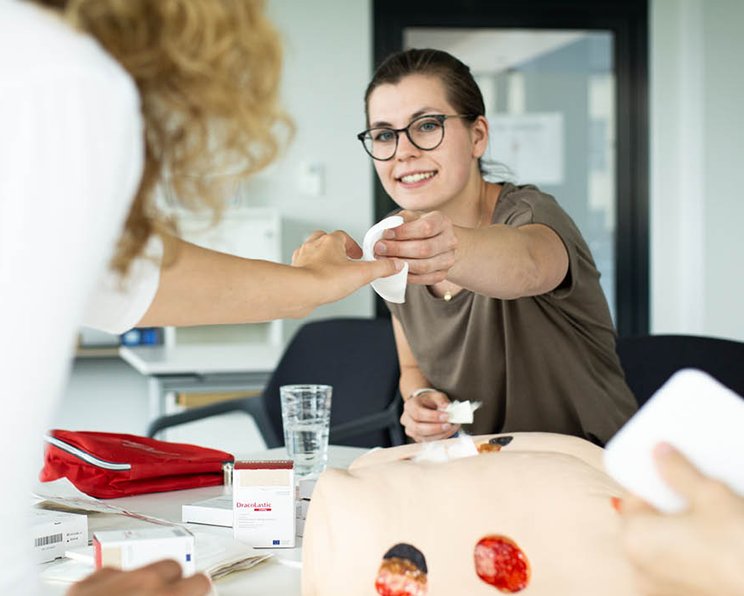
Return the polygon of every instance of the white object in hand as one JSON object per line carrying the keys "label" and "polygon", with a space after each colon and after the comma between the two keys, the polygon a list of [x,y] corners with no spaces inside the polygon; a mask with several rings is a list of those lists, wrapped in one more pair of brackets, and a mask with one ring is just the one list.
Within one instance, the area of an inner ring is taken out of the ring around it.
{"label": "white object in hand", "polygon": [[473,413],[481,406],[481,402],[459,401],[454,401],[449,404],[445,410],[448,414],[448,422],[455,424],[468,424],[472,423],[474,418]]}
{"label": "white object in hand", "polygon": [[698,370],[687,369],[675,373],[607,444],[604,456],[605,470],[626,489],[642,498],[661,511],[668,513],[679,512],[686,507],[686,501],[665,483],[658,472],[653,456],[653,449],[659,442],[666,442],[674,446],[704,474],[723,482],[740,495],[744,496],[744,466],[741,461],[744,450],[744,401],[736,394],[705,373]]}
{"label": "white object in hand", "polygon": [[[403,268],[397,273],[387,277],[378,279],[371,282],[372,287],[378,295],[389,302],[401,304],[405,302],[405,292],[407,284],[408,263],[404,263]],[[367,261],[371,261],[375,260],[374,251],[374,246],[378,240],[382,237],[384,231],[391,228],[397,227],[405,222],[402,217],[397,215],[385,218],[370,228],[364,236],[363,245],[363,260]]]}

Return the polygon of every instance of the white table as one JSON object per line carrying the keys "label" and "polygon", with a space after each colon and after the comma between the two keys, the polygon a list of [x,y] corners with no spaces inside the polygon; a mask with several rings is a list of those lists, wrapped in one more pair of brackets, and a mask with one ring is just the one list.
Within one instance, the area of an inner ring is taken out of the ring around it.
{"label": "white table", "polygon": [[[301,577],[302,539],[298,538],[297,546],[292,549],[260,549],[273,553],[273,557],[252,569],[234,573],[218,581],[216,585],[217,593],[221,596],[299,596],[301,592]],[[122,507],[128,510],[180,523],[182,505],[217,496],[223,493],[224,487],[218,486],[129,497],[125,498],[106,500],[106,502]],[[366,449],[341,446],[331,446],[329,450],[329,467],[347,468],[352,461],[367,451]],[[241,454],[240,459],[283,459],[287,457],[284,447],[256,453]],[[51,595],[64,594],[70,585],[58,583],[48,583],[44,585],[45,592]],[[198,525],[199,529],[232,536],[232,528]],[[47,565],[58,564],[54,562]]]}
{"label": "white table", "polygon": [[165,395],[169,392],[208,392],[262,389],[276,366],[282,354],[282,346],[267,344],[243,344],[212,344],[160,346],[120,347],[119,354],[124,360],[142,374],[148,377],[149,389],[150,419],[154,419],[164,414]]}

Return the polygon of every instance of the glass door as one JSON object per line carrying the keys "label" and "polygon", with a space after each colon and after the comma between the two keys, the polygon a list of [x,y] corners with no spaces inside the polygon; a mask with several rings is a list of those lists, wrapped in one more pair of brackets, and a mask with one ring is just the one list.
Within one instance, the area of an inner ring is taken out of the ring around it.
{"label": "glass door", "polygon": [[404,48],[437,48],[453,54],[469,66],[484,96],[491,134],[487,159],[504,165],[507,176],[512,182],[537,185],[543,191],[553,195],[575,221],[589,245],[601,275],[601,283],[615,319],[615,236],[616,232],[615,161],[615,79],[613,65],[613,34],[609,31],[563,30],[433,28],[409,27],[404,30]]}

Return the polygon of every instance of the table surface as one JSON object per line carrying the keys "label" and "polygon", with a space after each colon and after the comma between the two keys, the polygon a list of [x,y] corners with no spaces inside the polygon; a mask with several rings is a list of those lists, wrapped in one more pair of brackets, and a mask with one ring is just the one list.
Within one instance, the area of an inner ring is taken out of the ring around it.
{"label": "table surface", "polygon": [[[297,538],[297,547],[290,549],[259,549],[274,554],[271,558],[252,569],[231,574],[216,582],[216,592],[221,596],[292,596],[301,594],[301,578],[302,538]],[[105,500],[105,502],[122,507],[135,512],[181,523],[181,509],[182,505],[222,495],[226,487],[218,486]],[[340,446],[329,446],[329,467],[345,469],[356,458],[367,451],[366,449]],[[283,459],[288,456],[284,447],[265,451],[240,455],[239,459]],[[64,594],[69,587],[69,584],[45,582],[45,592],[51,595]],[[213,526],[197,525],[200,530],[231,536],[233,529]],[[46,565],[56,565],[56,561]]]}
{"label": "table surface", "polygon": [[119,355],[140,373],[146,375],[247,373],[271,371],[275,368],[283,352],[282,347],[269,344],[246,344],[195,344],[191,345],[123,347],[119,348]]}

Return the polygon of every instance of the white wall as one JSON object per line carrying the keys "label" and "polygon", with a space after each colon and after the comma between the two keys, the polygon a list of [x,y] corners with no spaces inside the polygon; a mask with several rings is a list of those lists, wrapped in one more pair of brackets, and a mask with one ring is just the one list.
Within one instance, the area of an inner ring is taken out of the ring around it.
{"label": "white wall", "polygon": [[706,290],[705,332],[714,335],[724,335],[744,340],[744,236],[741,231],[744,220],[744,201],[742,197],[742,173],[744,169],[744,69],[741,62],[744,52],[744,38],[741,33],[744,22],[744,2],[740,0],[705,0],[704,25],[704,37],[706,89],[704,118],[706,153],[705,157],[706,235],[705,249],[707,266],[704,279]]}
{"label": "white wall", "polygon": [[[270,0],[269,15],[282,33],[285,47],[286,66],[283,78],[283,104],[296,123],[296,135],[289,149],[279,162],[245,186],[243,200],[248,204],[271,204],[278,208],[283,218],[283,259],[288,262],[293,251],[309,233],[317,229],[348,231],[360,244],[364,234],[373,222],[373,172],[367,157],[355,136],[364,126],[363,95],[372,71],[371,0],[344,1],[340,0]],[[373,315],[374,303],[371,289],[364,288],[345,300],[322,308],[312,314],[313,318],[335,315],[368,316]],[[319,164],[323,171],[323,193],[314,198],[302,190],[301,183],[302,162]],[[297,328],[298,322],[288,321],[284,327],[287,338]]]}
{"label": "white wall", "polygon": [[743,266],[744,240],[739,223],[744,217],[744,202],[739,198],[738,188],[744,163],[744,73],[740,64],[744,43],[739,31],[744,22],[744,3],[739,0],[652,0],[650,33],[651,45],[651,307],[652,331],[656,333],[696,333],[744,340],[744,315],[739,307],[744,288]]}

